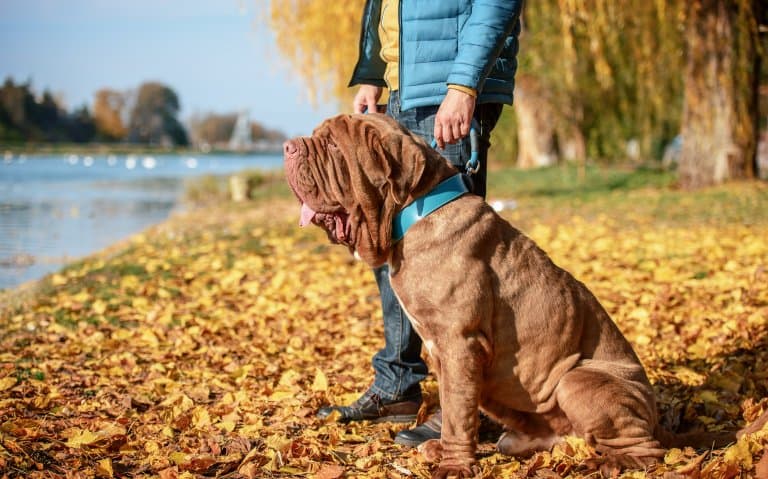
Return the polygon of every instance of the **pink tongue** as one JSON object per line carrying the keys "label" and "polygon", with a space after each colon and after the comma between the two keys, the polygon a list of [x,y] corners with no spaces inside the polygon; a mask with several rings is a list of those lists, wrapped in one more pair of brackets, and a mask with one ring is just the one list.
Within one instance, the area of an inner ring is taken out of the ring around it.
{"label": "pink tongue", "polygon": [[315,217],[316,212],[309,207],[306,203],[302,203],[300,214],[300,219],[299,226],[303,227],[311,223],[311,220]]}
{"label": "pink tongue", "polygon": [[338,240],[342,241],[346,240],[345,225],[343,220],[339,215],[335,215],[336,231],[336,235],[338,239]]}

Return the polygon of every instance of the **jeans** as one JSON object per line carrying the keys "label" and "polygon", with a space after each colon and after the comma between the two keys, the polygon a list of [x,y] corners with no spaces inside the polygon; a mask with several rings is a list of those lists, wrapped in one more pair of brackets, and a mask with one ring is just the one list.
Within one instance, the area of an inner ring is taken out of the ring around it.
{"label": "jeans", "polygon": [[[389,270],[387,264],[373,270],[381,297],[384,324],[385,346],[375,354],[372,360],[375,377],[371,390],[382,398],[390,400],[416,400],[421,397],[420,382],[428,375],[427,367],[420,355],[422,342],[398,302],[389,282]],[[502,108],[502,104],[481,104],[476,107],[475,118],[480,125],[478,153],[480,164],[480,170],[472,176],[474,193],[485,197],[487,172],[487,156],[490,134],[500,115]],[[401,111],[398,92],[390,92],[387,114],[395,119],[402,125],[429,143],[433,138],[435,116],[439,106],[418,107],[407,111]],[[471,151],[470,141],[468,137],[455,144],[448,144],[440,153],[454,165],[459,172],[464,172],[466,163],[469,159]]]}

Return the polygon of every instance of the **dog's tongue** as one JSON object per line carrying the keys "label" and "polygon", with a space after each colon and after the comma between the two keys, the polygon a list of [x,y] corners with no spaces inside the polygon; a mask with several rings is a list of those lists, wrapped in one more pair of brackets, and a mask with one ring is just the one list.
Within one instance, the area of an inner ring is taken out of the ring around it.
{"label": "dog's tongue", "polygon": [[345,225],[344,219],[339,215],[335,215],[336,236],[339,241],[343,241],[346,240],[346,236]]}
{"label": "dog's tongue", "polygon": [[306,203],[302,203],[300,214],[300,219],[299,226],[303,227],[311,223],[311,220],[315,217],[316,212],[309,207]]}

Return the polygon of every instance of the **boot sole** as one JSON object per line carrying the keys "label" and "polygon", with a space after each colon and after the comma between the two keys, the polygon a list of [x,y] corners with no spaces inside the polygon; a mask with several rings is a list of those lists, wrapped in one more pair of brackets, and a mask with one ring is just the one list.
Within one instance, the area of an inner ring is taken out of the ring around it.
{"label": "boot sole", "polygon": [[373,423],[382,423],[386,422],[399,423],[403,423],[414,422],[418,416],[414,414],[412,415],[398,415],[378,417],[379,418],[364,419],[362,420],[367,420]]}
{"label": "boot sole", "polygon": [[441,439],[439,434],[434,437],[419,439],[411,439],[405,438],[399,435],[395,435],[394,443],[413,448],[417,447],[425,442],[429,440],[436,439]]}

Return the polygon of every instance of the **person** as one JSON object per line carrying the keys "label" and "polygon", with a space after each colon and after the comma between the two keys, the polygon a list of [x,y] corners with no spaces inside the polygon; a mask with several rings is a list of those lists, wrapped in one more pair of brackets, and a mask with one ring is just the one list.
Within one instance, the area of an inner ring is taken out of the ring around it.
{"label": "person", "polygon": [[[486,192],[487,160],[490,133],[500,116],[503,104],[512,104],[522,0],[457,0],[453,2],[404,0],[367,0],[363,15],[358,61],[349,86],[360,85],[353,102],[354,113],[376,111],[385,86],[390,90],[386,113],[429,144],[434,139],[441,154],[463,172],[471,153],[468,135],[473,117],[479,130],[479,170],[472,175],[473,192],[484,197]],[[321,408],[317,415],[323,419],[337,410],[341,421],[409,422],[415,420],[422,400],[420,384],[429,371],[421,357],[421,342],[399,304],[388,280],[389,268],[385,265],[374,270],[383,309],[385,345],[373,358],[374,382],[351,406],[332,405]],[[414,447],[426,440],[440,437],[441,416],[439,410],[422,425],[401,431],[396,435],[395,442]]]}

